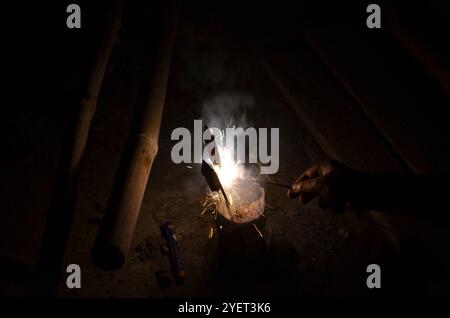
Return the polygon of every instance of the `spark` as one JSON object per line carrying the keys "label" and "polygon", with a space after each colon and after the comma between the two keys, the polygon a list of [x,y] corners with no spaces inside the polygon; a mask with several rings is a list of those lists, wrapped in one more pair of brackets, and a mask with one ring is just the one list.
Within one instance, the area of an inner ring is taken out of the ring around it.
{"label": "spark", "polygon": [[[211,219],[208,234],[208,238],[211,239],[214,235],[214,230],[219,231],[214,225],[215,220],[218,227],[217,221],[218,213],[215,206],[227,195],[230,205],[246,204],[238,194],[238,188],[234,187],[242,178],[244,170],[239,160],[235,160],[234,155],[234,147],[224,145],[223,134],[219,136],[216,136],[215,152],[211,154],[214,156],[210,158],[207,161],[214,170],[224,190],[217,192],[207,191],[203,206],[202,215],[206,212],[211,212]],[[238,209],[230,209],[230,214],[235,214],[234,217],[240,217],[237,213]],[[256,225],[252,223],[253,226],[259,235],[263,238],[263,235]],[[259,213],[264,216],[263,211],[259,210]],[[220,225],[220,229],[222,229],[222,225]]]}
{"label": "spark", "polygon": [[236,191],[232,188],[231,189],[232,191],[240,202],[243,203],[244,203],[239,196]]}
{"label": "spark", "polygon": [[256,225],[257,224],[252,223],[252,224],[260,236],[263,238],[263,235]]}
{"label": "spark", "polygon": [[259,208],[258,211],[259,212],[261,216],[265,217],[265,215]]}
{"label": "spark", "polygon": [[210,207],[214,206],[213,215],[215,212],[215,206],[219,199],[218,193],[216,192],[210,192],[206,193],[206,196],[202,205],[203,209],[201,213],[202,216]]}
{"label": "spark", "polygon": [[216,143],[216,155],[219,157],[216,159],[219,159],[217,164],[213,164],[213,167],[223,187],[227,189],[231,188],[235,180],[240,177],[239,161],[236,162],[234,159],[234,148],[231,148],[231,146],[223,146],[224,142],[223,138],[224,134],[222,134],[216,138],[220,138],[222,142]]}

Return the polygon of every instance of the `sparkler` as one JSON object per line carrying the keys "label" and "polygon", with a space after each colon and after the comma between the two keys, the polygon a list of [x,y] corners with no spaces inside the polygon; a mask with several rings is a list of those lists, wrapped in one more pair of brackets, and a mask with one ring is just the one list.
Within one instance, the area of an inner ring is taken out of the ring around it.
{"label": "sparkler", "polygon": [[273,185],[284,188],[291,189],[291,185],[286,184],[272,181],[262,180],[255,179],[249,178],[242,178],[242,180],[251,181],[256,182],[254,183],[264,184],[268,184]]}
{"label": "sparkler", "polygon": [[[215,144],[211,151],[211,157],[203,161],[201,170],[207,181],[210,189],[206,194],[205,198],[202,204],[202,215],[209,211],[217,221],[217,213],[219,213],[232,222],[243,223],[250,222],[260,216],[264,216],[264,190],[257,183],[258,180],[242,178],[243,169],[239,162],[234,160],[234,149],[229,149],[220,142]],[[208,238],[212,238],[217,229],[213,224],[210,224],[208,232]],[[252,223],[258,235],[263,237],[262,233],[254,223]],[[213,136],[211,142],[216,138],[222,138],[223,134],[220,136]]]}
{"label": "sparkler", "polygon": [[[211,151],[211,158],[203,159],[201,171],[205,177],[211,190],[214,191],[221,192],[228,206],[231,204],[224,188],[230,189],[232,186],[235,178],[239,176],[238,163],[234,163],[233,152],[226,148],[215,144],[213,149]],[[209,143],[214,142],[215,136],[214,135]],[[204,129],[208,129],[206,125]],[[222,139],[222,135],[218,137]],[[216,163],[217,160],[220,163]]]}
{"label": "sparkler", "polygon": [[259,229],[256,225],[257,224],[252,223],[254,224],[252,224],[260,236],[261,237],[263,237],[263,235]]}

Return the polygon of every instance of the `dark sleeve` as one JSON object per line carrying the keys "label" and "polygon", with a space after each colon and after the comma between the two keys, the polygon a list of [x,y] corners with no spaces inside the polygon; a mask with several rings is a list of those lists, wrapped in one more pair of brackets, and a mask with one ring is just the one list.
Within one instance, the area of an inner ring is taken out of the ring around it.
{"label": "dark sleeve", "polygon": [[349,199],[350,203],[354,205],[356,209],[365,210],[376,210],[432,219],[436,218],[444,220],[449,220],[449,205],[450,189],[447,184],[450,176],[450,174],[432,175],[421,175],[390,173],[382,173],[376,174],[360,173],[356,178],[356,187],[353,196]]}

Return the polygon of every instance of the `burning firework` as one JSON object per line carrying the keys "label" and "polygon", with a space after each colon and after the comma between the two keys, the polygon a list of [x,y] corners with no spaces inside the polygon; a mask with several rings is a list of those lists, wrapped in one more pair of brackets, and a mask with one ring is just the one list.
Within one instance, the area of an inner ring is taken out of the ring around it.
{"label": "burning firework", "polygon": [[[211,191],[207,193],[203,206],[202,214],[210,210],[216,220],[218,212],[228,220],[235,223],[248,223],[255,220],[264,214],[265,198],[265,193],[263,188],[258,184],[252,181],[246,181],[241,178],[243,168],[233,158],[233,151],[216,143],[211,153],[211,160],[203,161],[202,172],[209,184]],[[211,238],[214,233],[214,228],[211,224],[208,236]],[[258,228],[255,227],[259,235],[262,235]]]}

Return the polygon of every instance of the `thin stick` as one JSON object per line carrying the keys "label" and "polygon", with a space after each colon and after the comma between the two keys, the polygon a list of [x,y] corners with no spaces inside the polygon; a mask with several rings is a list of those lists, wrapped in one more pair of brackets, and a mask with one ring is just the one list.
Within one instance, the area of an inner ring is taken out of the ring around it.
{"label": "thin stick", "polygon": [[291,187],[291,185],[289,185],[277,182],[261,180],[254,179],[248,178],[243,179],[243,180],[256,182],[257,183],[261,183],[273,185],[278,186],[284,188],[290,189]]}

